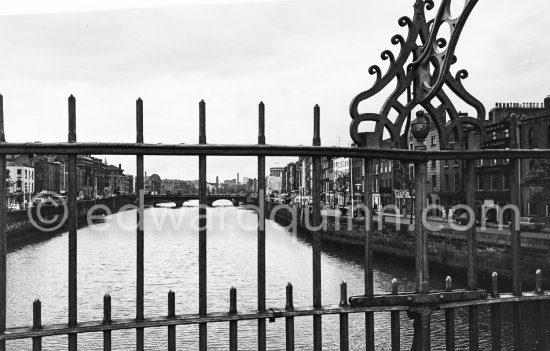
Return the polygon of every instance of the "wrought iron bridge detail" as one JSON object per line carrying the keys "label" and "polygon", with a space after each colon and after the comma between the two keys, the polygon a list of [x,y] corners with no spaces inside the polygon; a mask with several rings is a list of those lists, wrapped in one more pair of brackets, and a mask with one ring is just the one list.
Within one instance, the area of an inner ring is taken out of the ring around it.
{"label": "wrought iron bridge detail", "polygon": [[[471,125],[482,132],[485,115],[485,107],[464,88],[462,80],[468,77],[468,72],[464,69],[457,72],[454,77],[450,72],[450,68],[457,60],[454,53],[458,40],[466,21],[478,0],[467,0],[461,15],[451,18],[450,8],[451,0],[443,0],[434,19],[427,21],[425,12],[434,9],[434,2],[430,0],[417,0],[414,5],[414,14],[412,19],[405,16],[400,18],[398,22],[401,27],[407,27],[408,35],[406,39],[398,33],[391,38],[391,44],[401,46],[397,59],[390,49],[381,52],[381,58],[389,62],[389,67],[384,75],[379,66],[374,65],[369,68],[369,73],[376,76],[373,86],[355,97],[350,106],[350,113],[352,120],[350,127],[350,133],[353,140],[359,146],[381,146],[385,130],[396,147],[406,148],[406,145],[400,145],[399,137],[403,129],[408,129],[409,116],[416,106],[421,106],[427,111],[439,132],[442,150],[448,148],[451,133],[455,133],[455,141],[462,140],[462,125]],[[359,113],[360,103],[369,99],[380,92],[395,79],[397,84],[395,89],[386,100],[379,113]],[[460,116],[452,101],[442,88],[448,88],[467,103],[475,108],[478,116],[472,117]],[[374,130],[368,137],[368,142],[359,130],[359,124],[369,121],[375,122]],[[450,32],[449,40],[439,36],[442,25],[448,25]],[[407,103],[399,101],[403,94],[407,95]],[[397,114],[394,120],[389,119],[393,109]],[[447,124],[447,114],[450,120]]]}

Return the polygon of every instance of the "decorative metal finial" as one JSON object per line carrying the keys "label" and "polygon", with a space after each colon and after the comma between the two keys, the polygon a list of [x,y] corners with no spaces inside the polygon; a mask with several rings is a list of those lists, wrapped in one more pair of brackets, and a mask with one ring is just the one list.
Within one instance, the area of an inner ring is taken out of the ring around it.
{"label": "decorative metal finial", "polygon": [[[389,68],[383,76],[380,67],[374,65],[369,68],[369,73],[376,76],[376,81],[372,87],[356,96],[351,102],[350,113],[352,120],[350,127],[351,138],[358,145],[363,147],[367,145],[366,137],[375,139],[367,144],[381,146],[386,131],[394,145],[405,149],[406,145],[400,136],[404,126],[408,129],[410,125],[410,115],[414,108],[420,105],[427,111],[427,115],[432,119],[439,134],[441,149],[447,149],[450,138],[454,135],[454,141],[462,146],[463,134],[463,125],[468,125],[478,130],[483,136],[483,122],[486,113],[483,105],[464,89],[461,80],[467,78],[468,74],[466,70],[459,70],[453,78],[450,72],[450,66],[457,62],[454,53],[459,37],[466,21],[478,0],[466,0],[463,11],[459,16],[451,17],[450,8],[451,0],[443,0],[434,19],[426,22],[425,11],[434,9],[434,2],[430,0],[416,0],[414,7],[414,15],[412,20],[408,17],[401,17],[398,22],[401,27],[407,26],[409,31],[407,39],[398,34],[391,38],[392,45],[400,45],[400,52],[396,59],[390,50],[382,51],[381,58],[389,61]],[[371,98],[391,83],[396,78],[398,86],[387,99],[379,113],[360,113],[358,109],[360,103]],[[448,87],[452,92],[477,111],[476,118],[460,115],[443,89],[444,86]],[[359,133],[359,124],[366,121],[375,121],[375,130],[368,133]],[[450,31],[449,40],[439,37],[439,30],[443,24],[448,24]],[[404,105],[399,99],[406,92],[408,102]],[[389,115],[393,111],[397,113],[397,117],[390,121]],[[405,68],[407,60],[413,61]],[[412,87],[412,97],[409,91]]]}

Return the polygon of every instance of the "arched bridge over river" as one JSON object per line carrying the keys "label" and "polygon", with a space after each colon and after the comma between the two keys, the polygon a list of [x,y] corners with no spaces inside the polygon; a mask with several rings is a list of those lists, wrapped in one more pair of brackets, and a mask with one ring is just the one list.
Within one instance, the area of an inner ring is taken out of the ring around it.
{"label": "arched bridge over river", "polygon": [[[199,194],[182,194],[180,195],[144,195],[144,206],[156,206],[160,204],[167,203],[175,203],[176,207],[181,207],[186,202],[192,200],[199,200]],[[207,205],[212,206],[215,201],[220,200],[228,200],[232,202],[234,206],[238,206],[240,204],[247,204],[251,202],[251,198],[246,195],[232,194],[208,194],[207,197]]]}

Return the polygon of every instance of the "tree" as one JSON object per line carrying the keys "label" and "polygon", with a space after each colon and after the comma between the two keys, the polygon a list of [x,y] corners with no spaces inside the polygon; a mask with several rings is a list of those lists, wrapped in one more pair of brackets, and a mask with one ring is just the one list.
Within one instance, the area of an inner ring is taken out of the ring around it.
{"label": "tree", "polygon": [[346,202],[346,196],[348,187],[350,183],[350,174],[348,173],[338,172],[337,170],[337,176],[334,182],[334,187],[336,191],[344,193],[343,194],[344,202],[344,206]]}

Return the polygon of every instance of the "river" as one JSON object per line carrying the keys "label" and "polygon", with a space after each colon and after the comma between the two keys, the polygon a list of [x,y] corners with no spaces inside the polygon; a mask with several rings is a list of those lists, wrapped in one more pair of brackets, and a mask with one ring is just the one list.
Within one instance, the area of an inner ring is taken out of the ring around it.
{"label": "river", "polygon": [[[112,319],[135,317],[136,238],[132,227],[136,219],[136,211],[115,213],[104,223],[78,229],[78,321],[102,319],[103,294],[108,293],[112,296]],[[151,208],[145,210],[145,316],[165,315],[167,310],[167,293],[171,288],[176,294],[176,314],[198,312],[198,258],[197,207]],[[256,309],[257,249],[256,215],[252,211],[230,206],[208,208],[208,311],[227,311],[229,307],[229,288],[234,285],[238,291],[238,310],[252,310]],[[32,325],[32,301],[38,297],[42,302],[42,324],[63,323],[67,321],[67,262],[68,234],[63,234],[10,248],[7,259],[8,327]],[[267,307],[285,308],[285,285],[290,281],[294,287],[294,306],[311,306],[312,296],[312,265],[311,242],[273,222],[266,221],[266,261]],[[322,254],[323,304],[338,304],[341,280],[348,282],[348,295],[362,295],[363,273],[361,251],[347,249],[328,248]],[[398,278],[401,291],[414,289],[414,265],[392,259],[376,257],[374,276],[376,293],[389,293],[392,278]],[[323,342],[325,350],[338,350],[339,316],[323,316]],[[228,350],[228,323],[208,324],[209,350]],[[350,315],[350,342],[352,350],[365,350],[364,314]],[[296,350],[312,350],[311,317],[296,318]],[[390,350],[389,313],[378,313],[375,328],[377,350]],[[177,326],[178,350],[198,350],[198,326]],[[239,322],[239,350],[256,350],[256,321]],[[284,319],[279,319],[274,323],[267,323],[268,350],[284,350]],[[167,328],[145,329],[146,350],[166,350]],[[440,311],[434,313],[432,328],[432,346],[433,350],[444,349],[444,313]],[[465,349],[467,345],[467,315],[464,309],[456,309],[457,349]],[[113,350],[127,350],[134,347],[134,330],[113,331]],[[480,312],[480,349],[490,349],[489,310],[482,308]],[[80,334],[78,338],[81,350],[102,350],[102,334]],[[44,350],[66,350],[67,337],[49,337],[43,339]],[[402,312],[402,349],[409,349],[412,337],[411,322]],[[442,288],[447,271],[431,269],[431,288]],[[8,350],[31,349],[31,340],[7,342]],[[512,345],[511,333],[503,331],[503,345]],[[465,288],[465,281],[459,277],[454,279],[454,288]],[[509,330],[510,324],[506,317],[502,327]]]}

